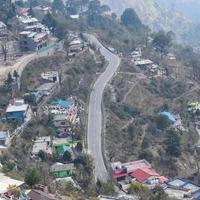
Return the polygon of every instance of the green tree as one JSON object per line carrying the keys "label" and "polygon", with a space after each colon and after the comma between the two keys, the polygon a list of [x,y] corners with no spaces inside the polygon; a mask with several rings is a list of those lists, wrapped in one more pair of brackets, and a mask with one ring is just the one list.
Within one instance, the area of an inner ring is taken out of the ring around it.
{"label": "green tree", "polygon": [[144,186],[140,183],[139,182],[135,182],[131,184],[128,189],[128,194],[137,194],[144,193],[148,191],[148,188]]}
{"label": "green tree", "polygon": [[68,36],[67,35],[64,39],[64,48],[66,51],[66,55],[67,53],[66,57],[68,60],[69,56],[69,50],[70,44],[70,40]]}
{"label": "green tree", "polygon": [[25,180],[24,178],[25,183],[31,187],[31,188],[35,185],[39,183],[41,179],[41,175],[39,171],[35,168],[28,168],[25,175]]}
{"label": "green tree", "polygon": [[12,76],[10,72],[9,71],[7,78],[4,83],[7,89],[8,88],[10,91],[12,88],[13,81],[14,81]]}
{"label": "green tree", "polygon": [[57,23],[56,22],[56,21],[52,15],[53,14],[47,13],[44,17],[42,21],[42,23],[46,25],[49,29],[55,29]]}
{"label": "green tree", "polygon": [[116,194],[115,192],[115,188],[113,182],[109,181],[106,183],[102,183],[99,181],[97,181],[98,193],[104,195],[114,196]]}
{"label": "green tree", "polygon": [[152,155],[151,151],[147,150],[142,150],[139,155],[140,160],[141,159],[145,159],[150,162],[154,161],[153,160],[153,153]]}
{"label": "green tree", "polygon": [[163,115],[159,115],[156,117],[156,121],[157,127],[158,129],[163,130],[167,128],[168,126],[169,128],[170,123],[169,119],[165,116]]}
{"label": "green tree", "polygon": [[150,196],[150,200],[168,200],[168,195],[166,194],[164,190],[161,186],[157,185],[153,190],[153,194],[151,198]]}
{"label": "green tree", "polygon": [[63,160],[68,162],[72,160],[72,157],[70,152],[69,151],[65,151],[63,155]]}
{"label": "green tree", "polygon": [[167,134],[167,137],[165,142],[166,146],[166,151],[167,155],[175,157],[177,157],[181,155],[180,137],[175,131],[171,130],[169,130]]}
{"label": "green tree", "polygon": [[78,142],[76,146],[76,150],[79,152],[82,152],[83,148],[83,146],[81,142]]}
{"label": "green tree", "polygon": [[7,173],[13,170],[15,166],[15,164],[13,162],[7,161],[3,164],[3,172],[6,173]]}
{"label": "green tree", "polygon": [[156,33],[153,39],[152,44],[155,49],[162,54],[160,55],[162,56],[168,53],[168,51],[172,44],[172,36],[171,32],[166,33],[163,31],[159,31],[161,32]]}
{"label": "green tree", "polygon": [[14,70],[13,75],[14,78],[17,79],[19,78],[19,74],[18,73],[16,70]]}
{"label": "green tree", "polygon": [[54,0],[52,4],[52,6],[53,10],[61,12],[63,12],[65,7],[62,0]]}
{"label": "green tree", "polygon": [[40,157],[42,161],[46,161],[48,157],[46,152],[45,152],[42,150],[41,149],[38,153],[39,159]]}
{"label": "green tree", "polygon": [[79,168],[84,169],[85,173],[90,174],[94,173],[93,172],[93,161],[91,157],[89,155],[85,154],[82,154],[78,156],[74,161],[74,163],[75,167],[81,169]]}
{"label": "green tree", "polygon": [[10,19],[16,15],[15,10],[15,6],[12,2],[12,0],[0,0],[0,21],[4,21],[2,22],[7,23],[9,19]]}
{"label": "green tree", "polygon": [[141,27],[142,27],[142,25],[141,21],[136,13],[134,9],[130,8],[129,8],[125,10],[121,16],[121,21],[123,25],[132,29],[137,29]]}

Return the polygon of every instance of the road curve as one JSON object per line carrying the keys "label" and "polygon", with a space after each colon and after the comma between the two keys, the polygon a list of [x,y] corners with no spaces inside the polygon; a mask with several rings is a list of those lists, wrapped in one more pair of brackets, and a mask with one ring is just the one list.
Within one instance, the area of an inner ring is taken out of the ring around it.
{"label": "road curve", "polygon": [[88,119],[87,140],[88,148],[88,152],[90,153],[94,160],[94,167],[95,167],[94,171],[95,177],[104,182],[106,182],[109,178],[107,170],[104,162],[102,150],[102,126],[103,128],[102,119],[102,101],[104,90],[106,86],[106,84],[110,81],[117,70],[120,64],[120,59],[119,57],[108,50],[99,42],[95,36],[86,34],[88,35],[84,35],[87,37],[91,44],[93,44],[97,47],[108,62],[108,65],[106,69],[98,78],[94,84],[93,89],[90,95],[89,106]]}

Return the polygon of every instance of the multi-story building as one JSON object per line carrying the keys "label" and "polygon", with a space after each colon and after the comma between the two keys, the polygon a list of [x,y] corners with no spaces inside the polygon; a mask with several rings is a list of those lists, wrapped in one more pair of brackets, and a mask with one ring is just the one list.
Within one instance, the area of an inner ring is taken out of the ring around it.
{"label": "multi-story building", "polygon": [[46,32],[36,33],[38,32],[26,31],[22,31],[24,32],[20,32],[20,49],[23,51],[36,51],[42,48],[42,47],[46,47],[48,43],[48,34]]}

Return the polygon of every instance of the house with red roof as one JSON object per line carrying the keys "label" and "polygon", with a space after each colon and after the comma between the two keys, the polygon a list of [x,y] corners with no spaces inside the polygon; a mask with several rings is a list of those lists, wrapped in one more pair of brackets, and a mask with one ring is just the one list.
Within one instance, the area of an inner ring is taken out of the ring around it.
{"label": "house with red roof", "polygon": [[134,178],[141,183],[152,184],[156,184],[163,183],[168,180],[166,177],[161,176],[154,170],[150,168],[140,168],[134,171],[134,172],[129,175],[133,178]]}
{"label": "house with red roof", "polygon": [[117,162],[115,163],[111,163],[111,164],[113,171],[113,176],[118,182],[121,181],[125,180],[127,176],[128,176],[133,172],[138,169],[147,168],[151,168],[150,162],[149,164],[146,160],[136,160],[138,161],[133,161],[125,163]]}

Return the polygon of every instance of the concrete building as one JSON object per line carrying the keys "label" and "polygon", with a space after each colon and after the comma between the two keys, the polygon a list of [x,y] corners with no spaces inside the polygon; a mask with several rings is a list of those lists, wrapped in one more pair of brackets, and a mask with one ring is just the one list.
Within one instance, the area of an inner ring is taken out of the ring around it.
{"label": "concrete building", "polygon": [[74,164],[72,163],[67,164],[59,163],[55,163],[51,166],[50,171],[55,178],[62,178],[69,177],[71,176],[74,169]]}
{"label": "concrete building", "polygon": [[41,74],[41,76],[44,80],[48,80],[54,82],[59,82],[59,73],[56,71],[47,71],[49,72],[45,72]]}
{"label": "concrete building", "polygon": [[84,47],[84,43],[81,39],[77,38],[76,38],[72,40],[69,45],[69,53],[77,53],[82,51]]}
{"label": "concrete building", "polygon": [[18,19],[20,23],[20,24],[24,30],[27,26],[31,26],[39,24],[39,23],[38,19],[37,19],[33,17],[29,17],[31,16],[24,17],[20,16],[19,18],[18,16]]}
{"label": "concrete building", "polygon": [[7,27],[1,20],[0,22],[0,37],[4,37],[8,34]]}
{"label": "concrete building", "polygon": [[40,86],[35,90],[46,96],[51,95],[49,94],[53,93],[54,89],[55,91],[58,86],[58,84],[56,83],[44,83],[44,84]]}
{"label": "concrete building", "polygon": [[7,193],[9,185],[16,185],[18,187],[24,184],[24,182],[13,179],[7,176],[0,172],[0,198],[1,200],[1,195],[3,195],[6,191]]}
{"label": "concrete building", "polygon": [[47,154],[49,158],[52,157],[53,153],[52,152],[52,141],[50,136],[46,136],[44,137],[38,137],[34,142],[33,148],[32,151],[32,156],[34,157],[38,157],[39,152],[42,151],[46,153],[47,153]]}
{"label": "concrete building", "polygon": [[70,126],[69,122],[67,122],[67,118],[65,114],[56,114],[53,119],[54,126],[57,128],[66,128]]}
{"label": "concrete building", "polygon": [[29,31],[21,31],[19,35],[20,37],[19,42],[21,51],[36,51],[42,48],[47,46],[48,44],[48,34],[45,32],[40,33]]}
{"label": "concrete building", "polygon": [[29,120],[30,118],[30,116],[32,112],[30,106],[27,104],[25,104],[23,99],[16,99],[12,100],[10,104],[8,106],[6,110],[6,119],[9,121],[16,121],[20,123],[23,123]]}

